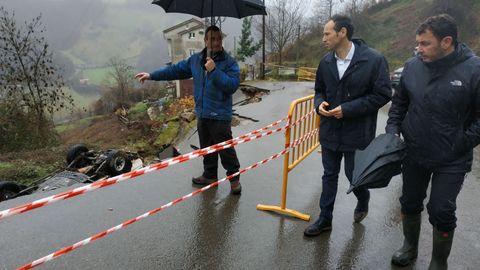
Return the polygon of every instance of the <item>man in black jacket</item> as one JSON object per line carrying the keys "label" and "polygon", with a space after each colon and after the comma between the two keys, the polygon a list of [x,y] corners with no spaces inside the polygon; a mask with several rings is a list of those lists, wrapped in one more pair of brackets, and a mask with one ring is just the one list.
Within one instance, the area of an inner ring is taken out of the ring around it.
{"label": "man in black jacket", "polygon": [[[349,17],[338,15],[334,15],[324,28],[323,41],[329,51],[321,60],[316,74],[315,93],[315,106],[320,117],[320,140],[322,147],[322,160],[324,171],[320,204],[321,213],[317,221],[307,227],[303,234],[307,236],[315,236],[324,231],[331,230],[334,204],[337,192],[338,178],[342,158],[345,159],[345,174],[350,182],[352,177],[355,150],[365,148],[375,136],[377,115],[379,109],[391,99],[391,88],[387,63],[384,57],[369,47],[361,40],[352,38],[354,28]],[[357,188],[354,193],[358,200],[354,213],[354,221],[359,222],[365,218],[368,212],[368,206],[370,195],[367,189]]]}
{"label": "man in black jacket", "polygon": [[417,28],[416,39],[418,46],[418,56],[408,60],[402,74],[399,87],[394,96],[387,123],[386,131],[398,135],[402,134],[407,145],[407,156],[403,166],[403,187],[400,201],[401,205],[404,240],[403,247],[392,256],[392,263],[404,266],[413,261],[417,256],[422,211],[428,185],[431,180],[431,193],[427,208],[430,222],[433,226],[433,251],[429,269],[447,269],[447,261],[451,248],[456,222],[456,199],[462,186],[466,173],[471,170],[473,155],[473,148],[480,143],[480,97],[478,93],[480,86],[480,60],[466,45],[457,42],[457,25],[451,16],[443,14],[429,18]]}

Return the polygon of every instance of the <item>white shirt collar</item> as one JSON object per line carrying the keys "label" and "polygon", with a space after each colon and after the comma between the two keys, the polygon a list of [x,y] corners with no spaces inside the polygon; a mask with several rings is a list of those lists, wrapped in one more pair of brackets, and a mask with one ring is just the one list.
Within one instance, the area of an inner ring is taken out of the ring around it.
{"label": "white shirt collar", "polygon": [[352,45],[345,59],[342,59],[337,56],[336,52],[334,53],[335,55],[336,60],[339,61],[337,60],[346,61],[351,61],[353,57],[355,49],[355,46],[353,42],[351,42]]}

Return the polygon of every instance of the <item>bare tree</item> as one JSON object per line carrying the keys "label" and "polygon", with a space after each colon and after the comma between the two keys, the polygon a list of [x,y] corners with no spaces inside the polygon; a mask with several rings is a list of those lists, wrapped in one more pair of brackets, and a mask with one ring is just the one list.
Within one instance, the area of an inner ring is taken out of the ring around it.
{"label": "bare tree", "polygon": [[117,94],[116,93],[117,101],[117,105],[122,105],[126,103],[126,99],[128,94],[128,90],[133,87],[134,79],[134,68],[128,64],[126,60],[116,56],[109,59],[109,64],[112,68],[112,71],[110,73],[115,82],[114,90]]}
{"label": "bare tree", "polygon": [[314,18],[316,18],[321,25],[325,24],[332,16],[334,11],[335,5],[336,7],[339,1],[329,0],[317,0],[314,4]]}
{"label": "bare tree", "polygon": [[44,36],[45,29],[39,16],[21,25],[17,24],[14,12],[10,13],[4,8],[0,6],[0,60],[0,100],[7,112],[15,111],[27,114],[36,125],[31,132],[36,136],[49,136],[51,132],[51,121],[53,113],[68,107],[73,107],[73,100],[71,96],[66,94],[63,89],[63,79],[57,68],[53,63],[51,52]]}
{"label": "bare tree", "polygon": [[283,51],[285,47],[296,39],[298,35],[298,29],[301,25],[304,19],[303,0],[272,0],[268,6],[267,4],[268,14],[266,22],[266,38],[272,46],[272,51],[278,55],[278,61],[281,65],[283,58]]}
{"label": "bare tree", "polygon": [[344,3],[344,13],[352,17],[354,17],[357,15],[367,7],[372,5],[373,2],[377,3],[375,1],[367,0],[345,0]]}
{"label": "bare tree", "polygon": [[324,25],[334,13],[336,8],[340,4],[339,1],[329,0],[315,0],[312,4],[313,11],[312,16],[306,19],[306,27],[309,32],[314,33],[318,33],[322,31]]}

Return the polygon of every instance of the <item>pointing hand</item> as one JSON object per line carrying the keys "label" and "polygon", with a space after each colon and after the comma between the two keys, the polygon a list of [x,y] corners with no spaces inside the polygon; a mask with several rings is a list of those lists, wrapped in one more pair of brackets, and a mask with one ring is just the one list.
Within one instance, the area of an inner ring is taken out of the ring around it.
{"label": "pointing hand", "polygon": [[150,79],[150,74],[145,72],[140,72],[142,73],[139,73],[135,75],[135,79],[136,79],[141,83],[143,84],[145,80],[150,80],[151,78]]}

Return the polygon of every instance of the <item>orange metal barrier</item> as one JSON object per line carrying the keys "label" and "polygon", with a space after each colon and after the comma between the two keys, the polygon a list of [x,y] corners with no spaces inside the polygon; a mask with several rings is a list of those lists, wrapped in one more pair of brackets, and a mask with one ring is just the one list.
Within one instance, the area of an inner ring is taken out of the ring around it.
{"label": "orange metal barrier", "polygon": [[316,79],[316,68],[300,67],[298,70],[298,80],[315,81]]}
{"label": "orange metal barrier", "polygon": [[[294,210],[286,208],[286,202],[288,178],[288,173],[292,170],[311,153],[320,145],[319,140],[319,133],[315,133],[317,134],[285,154],[284,161],[284,165],[282,191],[282,200],[281,207],[278,206],[258,204],[256,208],[259,210],[274,211],[289,215],[308,221],[310,220],[310,215],[304,214]],[[294,123],[303,117],[308,115],[306,118],[293,127],[287,127],[285,135],[285,148],[289,147],[291,143],[319,127],[319,121],[320,119],[316,112],[311,113],[314,109],[314,94],[306,97],[295,100],[291,103],[288,115],[289,123]]]}
{"label": "orange metal barrier", "polygon": [[275,70],[277,70],[277,73],[281,73],[281,70],[287,71],[288,70],[293,70],[297,76],[297,80],[302,81],[315,81],[316,79],[316,74],[317,68],[305,67],[300,67],[284,66],[272,64],[265,63],[265,67],[269,67]]}

